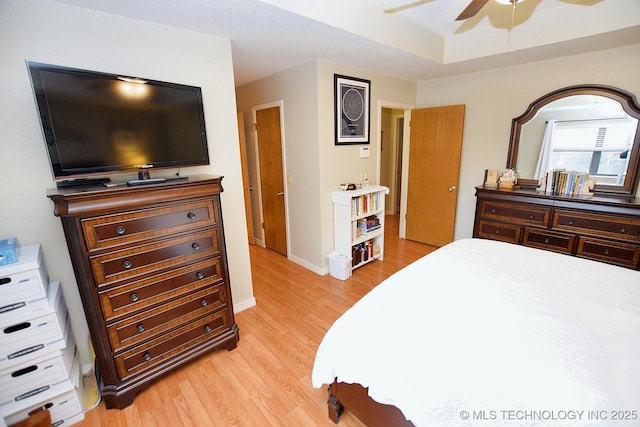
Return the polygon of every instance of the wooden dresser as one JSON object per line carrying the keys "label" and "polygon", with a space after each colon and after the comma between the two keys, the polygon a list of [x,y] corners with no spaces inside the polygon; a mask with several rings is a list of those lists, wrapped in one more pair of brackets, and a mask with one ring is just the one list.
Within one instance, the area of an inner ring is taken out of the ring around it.
{"label": "wooden dresser", "polygon": [[584,196],[576,197],[552,196],[532,190],[509,190],[489,189],[482,187],[476,187],[477,201],[473,236],[477,237],[503,241],[582,257],[640,270],[640,200],[611,197]]}
{"label": "wooden dresser", "polygon": [[55,204],[55,215],[61,218],[76,278],[93,343],[102,382],[100,390],[108,408],[123,408],[131,404],[136,394],[148,386],[151,381],[213,349],[236,347],[239,337],[232,306],[220,201],[222,177],[199,176],[175,182],[131,187],[125,186],[106,188],[102,186],[50,190],[47,195]]}

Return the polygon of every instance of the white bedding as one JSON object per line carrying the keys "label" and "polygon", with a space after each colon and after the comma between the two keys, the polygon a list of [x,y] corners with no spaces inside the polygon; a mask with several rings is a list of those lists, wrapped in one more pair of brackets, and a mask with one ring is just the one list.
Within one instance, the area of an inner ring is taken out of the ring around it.
{"label": "white bedding", "polygon": [[[337,381],[364,385],[374,400],[397,407],[417,426],[578,425],[605,425],[638,426],[640,422],[640,272],[560,254],[490,240],[463,239],[441,248],[408,266],[380,284],[339,318],[327,333],[318,349],[312,375],[314,388]],[[631,418],[626,421],[614,421],[617,416]]]}

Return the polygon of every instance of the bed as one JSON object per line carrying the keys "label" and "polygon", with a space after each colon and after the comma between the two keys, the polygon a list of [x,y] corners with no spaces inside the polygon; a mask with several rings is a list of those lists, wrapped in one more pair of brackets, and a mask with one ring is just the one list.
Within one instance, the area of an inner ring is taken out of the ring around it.
{"label": "bed", "polygon": [[328,331],[318,348],[312,374],[312,386],[329,388],[328,412],[336,424],[343,410],[351,411],[367,425],[466,426],[532,425],[601,425],[622,417],[623,425],[640,425],[640,272],[593,261],[502,242],[480,239],[461,239],[441,248],[406,267],[378,285],[337,320]]}

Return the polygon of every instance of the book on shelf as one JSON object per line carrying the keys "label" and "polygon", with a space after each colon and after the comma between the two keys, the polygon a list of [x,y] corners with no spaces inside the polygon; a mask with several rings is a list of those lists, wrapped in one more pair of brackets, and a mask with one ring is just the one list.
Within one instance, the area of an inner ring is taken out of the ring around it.
{"label": "book on shelf", "polygon": [[374,192],[358,196],[351,199],[351,204],[352,216],[357,216],[361,215],[378,210],[379,202],[379,192]]}
{"label": "book on shelf", "polygon": [[374,245],[373,240],[369,240],[352,246],[352,268],[367,261],[374,256]]}

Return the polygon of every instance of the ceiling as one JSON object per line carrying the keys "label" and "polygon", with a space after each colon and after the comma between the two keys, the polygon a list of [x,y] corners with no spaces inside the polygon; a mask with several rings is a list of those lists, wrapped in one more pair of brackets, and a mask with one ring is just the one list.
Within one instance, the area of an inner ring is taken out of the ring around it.
{"label": "ceiling", "polygon": [[53,0],[61,3],[226,38],[231,40],[236,85],[241,85],[317,59],[323,59],[412,81],[428,80],[451,75],[640,43],[640,0],[527,0],[517,4],[515,10],[492,0],[474,17],[462,22],[454,20],[471,0],[430,0],[417,7],[391,14],[383,12],[416,0],[72,0]]}

